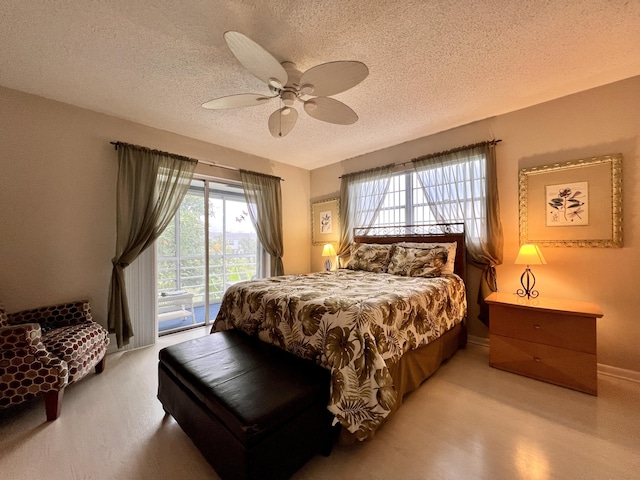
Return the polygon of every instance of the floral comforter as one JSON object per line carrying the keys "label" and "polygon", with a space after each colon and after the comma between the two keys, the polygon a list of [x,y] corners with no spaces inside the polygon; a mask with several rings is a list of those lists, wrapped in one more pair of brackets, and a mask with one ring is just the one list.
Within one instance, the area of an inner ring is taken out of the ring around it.
{"label": "floral comforter", "polygon": [[429,343],[463,320],[467,309],[465,287],[461,278],[455,275],[445,275],[433,278],[409,277],[342,269],[338,271],[276,277],[239,283],[230,287],[225,294],[212,332],[236,328],[304,358],[310,359],[332,371],[331,397],[328,408],[339,422],[359,439],[364,439],[381,424],[396,403],[396,394],[385,361],[395,362],[407,351]]}

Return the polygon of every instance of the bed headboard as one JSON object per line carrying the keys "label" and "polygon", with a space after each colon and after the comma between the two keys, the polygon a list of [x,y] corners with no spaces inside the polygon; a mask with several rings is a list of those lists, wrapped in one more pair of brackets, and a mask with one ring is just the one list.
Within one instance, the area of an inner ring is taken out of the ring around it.
{"label": "bed headboard", "polygon": [[466,262],[465,233],[463,223],[439,223],[433,224],[402,226],[390,226],[363,228],[354,228],[354,243],[371,243],[386,244],[404,242],[447,243],[456,242],[457,244],[454,272],[465,280]]}

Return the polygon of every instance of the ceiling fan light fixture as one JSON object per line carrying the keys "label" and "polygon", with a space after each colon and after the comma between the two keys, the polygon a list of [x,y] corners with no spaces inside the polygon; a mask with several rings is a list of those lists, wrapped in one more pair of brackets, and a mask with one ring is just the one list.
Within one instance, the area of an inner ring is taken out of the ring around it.
{"label": "ceiling fan light fixture", "polygon": [[306,95],[310,95],[312,94],[314,90],[314,86],[310,84],[305,84],[301,86],[300,90],[301,94]]}
{"label": "ceiling fan light fixture", "polygon": [[284,115],[289,115],[292,111],[293,109],[290,107],[285,107],[281,109],[281,114]]}
{"label": "ceiling fan light fixture", "polygon": [[269,78],[268,84],[272,87],[276,89],[281,89],[283,88],[283,84],[277,78],[273,77]]}

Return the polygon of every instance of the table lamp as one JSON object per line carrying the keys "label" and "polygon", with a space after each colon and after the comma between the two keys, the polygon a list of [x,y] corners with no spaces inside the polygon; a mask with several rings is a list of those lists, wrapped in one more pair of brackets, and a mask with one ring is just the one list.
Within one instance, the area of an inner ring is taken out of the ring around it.
{"label": "table lamp", "polygon": [[331,244],[325,244],[323,249],[322,256],[325,257],[329,257],[325,260],[324,265],[325,271],[330,271],[332,267],[332,263],[330,257],[336,256],[336,252],[334,246]]}
{"label": "table lamp", "polygon": [[514,264],[527,265],[526,269],[520,278],[521,284],[523,288],[516,291],[516,294],[521,297],[534,298],[538,297],[539,293],[537,290],[534,290],[535,282],[535,278],[530,269],[530,265],[542,265],[547,263],[537,245],[530,244],[526,244],[521,246]]}

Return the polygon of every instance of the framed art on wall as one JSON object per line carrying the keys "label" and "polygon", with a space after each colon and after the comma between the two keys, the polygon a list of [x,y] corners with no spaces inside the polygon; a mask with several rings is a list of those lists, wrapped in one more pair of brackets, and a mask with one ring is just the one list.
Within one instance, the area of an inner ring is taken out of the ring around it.
{"label": "framed art on wall", "polygon": [[588,182],[577,182],[554,185],[545,185],[546,203],[546,227],[572,226],[588,225],[589,216],[588,213],[589,208],[588,193]]}
{"label": "framed art on wall", "polygon": [[312,230],[312,243],[315,245],[320,245],[328,243],[337,243],[339,240],[339,230],[340,226],[339,217],[339,199],[336,198],[312,203],[311,208]]}
{"label": "framed art on wall", "polygon": [[519,174],[519,212],[520,244],[535,243],[547,246],[622,247],[622,154],[617,154],[572,161],[552,165],[522,169]]}

